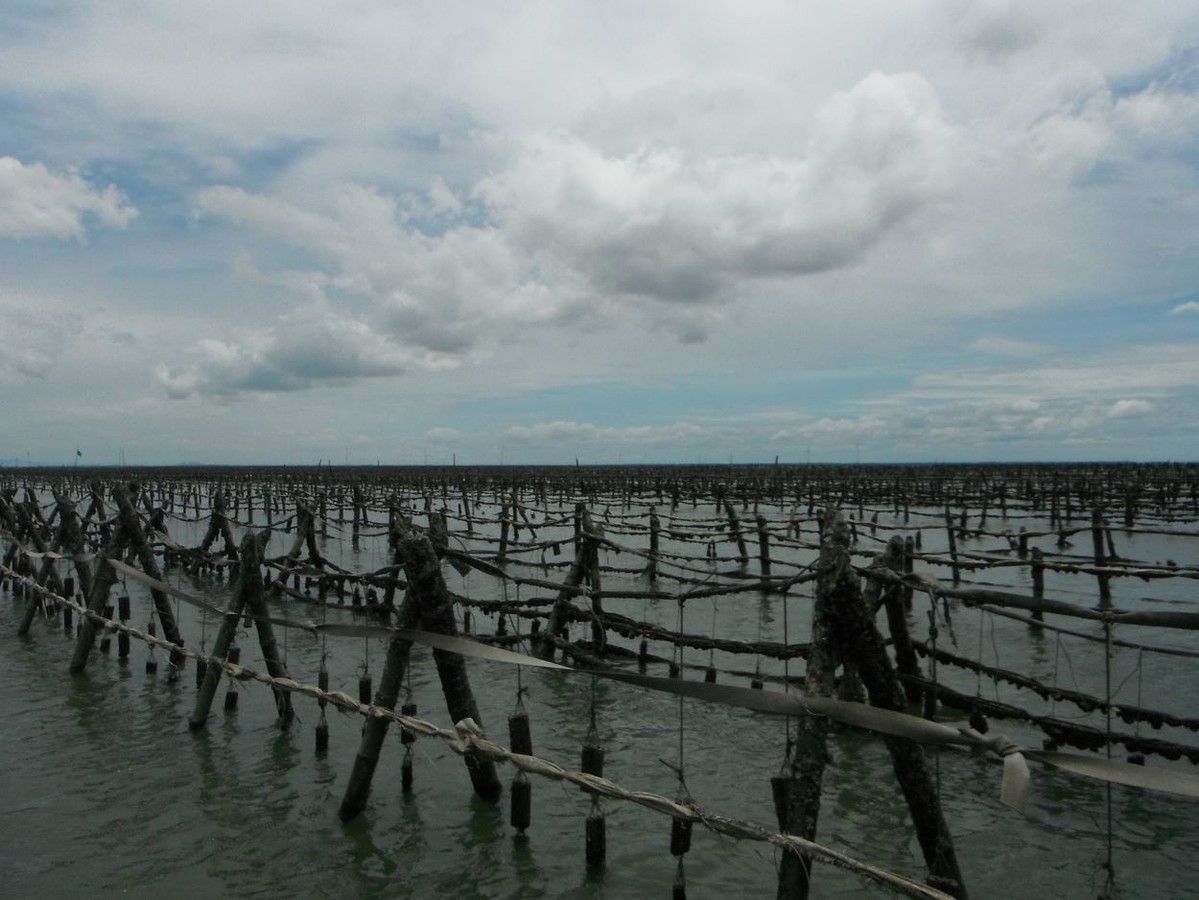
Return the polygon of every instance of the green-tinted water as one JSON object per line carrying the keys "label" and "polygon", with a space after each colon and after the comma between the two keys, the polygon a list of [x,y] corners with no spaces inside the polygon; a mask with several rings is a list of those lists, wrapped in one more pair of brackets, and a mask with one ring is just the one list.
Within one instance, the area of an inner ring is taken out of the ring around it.
{"label": "green-tinted water", "polygon": [[[5,759],[0,771],[0,859],[5,897],[515,897],[666,897],[675,875],[667,819],[635,806],[607,802],[608,862],[601,874],[585,872],[582,832],[591,801],[576,789],[533,779],[533,826],[521,837],[508,826],[507,795],[497,809],[474,800],[460,759],[435,739],[417,741],[414,792],[401,792],[399,734],[389,735],[366,815],[344,827],[335,815],[358,744],[360,720],[330,711],[330,753],[320,758],[314,751],[315,704],[297,699],[298,720],[288,732],[276,726],[273,698],[263,686],[244,685],[235,715],[215,710],[203,733],[187,732],[195,684],[191,669],[172,681],[160,653],[159,675],[144,674],[147,649],[135,643],[129,663],[96,652],[84,676],[67,675],[72,644],[57,621],[38,621],[27,640],[15,636],[20,601],[0,597],[0,723]],[[1103,883],[1107,812],[1104,786],[1036,767],[1032,802],[1023,817],[999,805],[1000,765],[995,759],[943,750],[937,765],[946,812],[973,897],[1093,897]],[[686,782],[697,804],[721,814],[773,825],[769,781],[783,761],[784,722],[755,714],[688,701],[682,722]],[[882,744],[869,736],[845,731],[834,738],[818,839],[849,854],[919,877],[924,868]],[[1199,868],[1199,804],[1117,787],[1113,792],[1115,871],[1124,896],[1190,897]],[[678,782],[663,761],[678,762],[678,700],[613,683],[599,683],[596,694],[609,778],[628,787],[674,796]],[[953,626],[961,652],[1065,686],[1095,690],[1102,682],[1102,646],[1030,637],[1023,625],[960,609]],[[697,828],[685,865],[690,898],[774,896],[777,854],[765,845],[732,841]],[[525,670],[535,753],[576,769],[593,687],[587,678]],[[751,639],[781,639],[784,619],[792,642],[806,639],[810,602],[749,594],[687,603],[685,630]],[[1193,716],[1199,667],[1173,659],[1150,658],[1124,650],[1112,663],[1125,700]],[[328,649],[333,688],[354,695],[364,665],[378,679],[384,656],[380,641],[321,642],[307,633],[285,633],[290,675],[314,683],[322,649]],[[470,661],[471,676],[489,732],[506,744],[505,718],[516,702],[516,672],[508,666]],[[415,650],[410,687],[423,717],[449,725],[428,651]],[[816,875],[819,897],[886,896],[882,889],[823,866]],[[1037,707],[1036,697],[959,672],[941,671],[959,689]],[[382,564],[381,548],[367,545],[356,554],[330,540],[329,554],[357,572]],[[183,607],[179,614],[189,645],[211,644],[217,625]],[[627,613],[676,625],[675,604],[635,601]],[[717,654],[717,666],[782,673],[782,663]],[[292,601],[284,616],[352,618],[348,610],[326,612]],[[1040,746],[1041,734],[1008,722],[995,726],[1025,745]],[[225,586],[170,578],[222,604]],[[243,661],[256,667],[261,659],[251,631],[242,635]],[[452,586],[471,595],[495,588],[450,574]],[[1140,584],[1117,584],[1117,602],[1139,603]],[[136,624],[146,618],[144,594],[132,584]],[[687,662],[706,666],[708,653],[688,650]],[[1156,551],[1142,538],[1136,554],[1146,559]],[[611,565],[632,565],[627,558],[610,556]],[[1058,704],[1058,715],[1080,715]]]}

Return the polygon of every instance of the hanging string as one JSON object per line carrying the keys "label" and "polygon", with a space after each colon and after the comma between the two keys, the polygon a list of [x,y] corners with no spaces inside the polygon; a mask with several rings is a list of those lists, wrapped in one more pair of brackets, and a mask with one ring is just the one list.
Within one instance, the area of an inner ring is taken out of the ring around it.
{"label": "hanging string", "polygon": [[[678,775],[680,790],[680,800],[685,796],[684,763],[684,698],[681,693],[678,698],[679,719],[678,734],[679,750]],[[678,603],[678,634],[684,634],[684,602],[681,598]],[[675,647],[677,658],[678,669],[681,677],[683,666],[683,658],[684,648],[680,641]]]}
{"label": "hanging string", "polygon": [[[792,737],[791,724],[792,718],[789,714],[784,717],[785,750],[784,767],[791,761],[794,745]],[[790,596],[785,586],[782,594],[783,616],[783,644],[785,650],[789,650],[790,645],[789,640],[788,600]],[[784,693],[789,693],[791,685],[789,673],[790,652],[786,652],[784,656]]]}
{"label": "hanging string", "polygon": [[1055,690],[1050,693],[1050,713],[1051,717],[1056,717],[1056,697],[1057,693],[1056,689],[1059,683],[1059,663],[1061,648],[1061,636],[1058,632],[1055,636],[1055,651],[1052,683]]}
{"label": "hanging string", "polygon": [[[717,617],[719,601],[718,597],[713,597],[712,613],[711,637],[715,642],[717,625]],[[714,667],[714,646],[709,649],[709,667]]]}
{"label": "hanging string", "polygon": [[[1112,633],[1112,623],[1110,618],[1105,618],[1103,623],[1104,629],[1105,653],[1105,702],[1106,756],[1109,762],[1112,758],[1112,687],[1111,683]],[[1112,784],[1109,780],[1105,783],[1106,797],[1106,851],[1104,897],[1112,897],[1115,889],[1115,882],[1113,852],[1113,821]]]}
{"label": "hanging string", "polygon": [[[977,658],[981,664],[983,659],[984,620],[984,612],[980,606],[979,610],[978,633],[978,645]],[[982,669],[980,664],[979,670],[976,673],[976,698],[981,698]]]}

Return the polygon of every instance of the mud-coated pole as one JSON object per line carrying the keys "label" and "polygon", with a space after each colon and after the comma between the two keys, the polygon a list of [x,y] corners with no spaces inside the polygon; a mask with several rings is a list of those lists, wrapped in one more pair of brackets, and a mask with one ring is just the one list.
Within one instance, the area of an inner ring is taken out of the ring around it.
{"label": "mud-coated pole", "polygon": [[[242,542],[236,584],[221,627],[214,642],[211,657],[219,662],[225,659],[237,633],[241,616],[250,595],[250,582],[256,582],[261,591],[258,561],[259,555],[257,540],[252,533],[247,533]],[[221,677],[222,669],[221,665],[209,664],[206,669],[205,678],[197,693],[196,702],[188,723],[190,730],[197,731],[204,726]]]}
{"label": "mud-coated pole", "polygon": [[[371,716],[365,722],[358,752],[348,780],[339,811],[339,818],[344,822],[350,821],[365,808],[374,775],[390,722],[389,718]],[[384,668],[373,704],[394,711],[409,660],[411,641],[395,636],[390,641]],[[417,606],[410,591],[400,606],[397,618],[398,627],[408,629],[418,627]]]}
{"label": "mud-coated pole", "polygon": [[[450,598],[433,545],[425,535],[411,531],[399,539],[396,550],[403,560],[410,591],[417,606],[420,621],[425,630],[455,636],[457,628]],[[470,683],[463,656],[435,648],[433,654],[450,716],[455,723],[470,717],[482,727],[483,723]],[[502,787],[493,761],[467,754],[466,763],[476,794],[486,802],[496,803],[501,795]]]}

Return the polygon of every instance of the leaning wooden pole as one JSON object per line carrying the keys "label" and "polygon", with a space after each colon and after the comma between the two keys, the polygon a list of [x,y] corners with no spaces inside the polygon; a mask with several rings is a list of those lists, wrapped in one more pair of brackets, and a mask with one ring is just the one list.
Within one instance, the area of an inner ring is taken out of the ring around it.
{"label": "leaning wooden pole", "polygon": [[[419,620],[425,630],[455,636],[457,630],[451,599],[440,569],[440,564],[432,544],[424,534],[410,531],[398,540],[397,552],[403,560],[409,588],[418,607]],[[473,693],[463,658],[460,654],[434,649],[433,654],[449,713],[455,723],[470,717],[482,727],[483,723]],[[493,761],[467,754],[465,760],[476,794],[486,802],[496,803],[501,795],[502,787]]]}
{"label": "leaning wooden pole", "polygon": [[[885,582],[880,579],[873,579],[868,576],[865,599],[868,613],[876,613],[879,606],[884,606],[895,655],[896,663],[908,700],[913,703],[919,702],[923,691],[914,680],[922,677],[916,652],[907,627],[907,617],[904,605],[904,584],[896,582]],[[904,538],[896,535],[889,540],[886,550],[871,567],[900,574],[904,574],[905,556]]]}
{"label": "leaning wooden pole", "polygon": [[[126,550],[127,542],[122,528],[118,528],[110,532],[110,538],[97,562],[93,577],[87,591],[87,606],[89,611],[98,614],[102,613],[112,587],[118,578],[115,568],[109,564],[110,559],[120,560]],[[95,639],[97,626],[91,617],[86,615],[81,617],[80,628],[70,666],[70,673],[77,674],[85,668]]]}
{"label": "leaning wooden pole", "polygon": [[[820,807],[823,772],[828,759],[827,740],[829,720],[820,716],[805,716],[798,719],[794,751],[790,763],[789,782],[778,782],[783,788],[778,811],[781,830],[815,841]],[[818,576],[811,632],[811,645],[805,676],[805,693],[826,698],[833,696],[835,683],[834,674],[837,663],[831,629],[830,610],[839,600],[840,582],[834,563],[829,528],[825,527],[818,565]],[[810,888],[811,858],[787,852],[781,860],[777,895],[780,900],[807,900]]]}
{"label": "leaning wooden pole", "polygon": [[[262,654],[269,674],[274,678],[285,678],[289,677],[275,637],[261,577],[259,573],[262,554],[269,536],[269,530],[259,534],[252,543],[255,553],[254,559],[245,559],[244,552],[239,554],[239,571],[245,587],[245,603],[253,617]],[[294,717],[291,693],[277,688],[273,690],[281,724],[285,727],[290,724]]]}
{"label": "leaning wooden pole", "polygon": [[76,572],[79,579],[79,584],[83,590],[92,583],[93,573],[79,515],[73,501],[65,494],[55,494],[59,515],[61,542],[63,546],[72,553]]}
{"label": "leaning wooden pole", "polygon": [[[834,638],[843,655],[853,655],[871,704],[878,708],[899,711],[906,710],[905,695],[882,638],[867,610],[851,561],[848,527],[834,509],[826,520],[826,548],[822,548],[821,562],[831,567],[821,575],[834,581],[837,600],[827,609]],[[941,809],[938,793],[919,744],[907,738],[884,737],[896,776],[908,806],[929,873],[929,884],[955,897],[966,898],[967,893],[951,837]]]}
{"label": "leaning wooden pole", "polygon": [[[156,561],[152,545],[146,539],[128,492],[119,484],[113,487],[112,494],[118,508],[118,521],[120,529],[129,545],[136,553],[143,571],[155,581],[164,581]],[[165,639],[182,648],[184,642],[175,617],[174,611],[165,592],[157,588],[151,588],[152,597]],[[170,663],[177,669],[182,666],[183,656],[173,650]],[[131,486],[133,495],[137,493],[136,486]]]}
{"label": "leaning wooden pole", "polygon": [[[27,536],[37,552],[44,552],[51,548],[45,543],[43,535],[44,526],[39,527],[32,514],[21,506],[17,506],[17,512],[25,527]],[[18,631],[18,635],[26,635],[30,630],[38,610],[42,608],[43,600],[41,594],[34,592],[29,592],[26,598],[26,606]],[[44,559],[36,580],[39,585],[49,585],[53,592],[61,595],[61,582],[54,567],[56,562],[52,557],[48,556]],[[61,524],[54,548],[61,546]]]}
{"label": "leaning wooden pole", "polygon": [[579,593],[577,589],[587,573],[589,553],[585,543],[580,539],[577,544],[575,558],[549,614],[547,624],[538,646],[538,655],[543,659],[551,659],[555,649],[554,638],[560,636],[565,630],[567,611],[570,607],[570,598]]}
{"label": "leaning wooden pole", "polygon": [[[248,532],[243,539],[235,584],[230,603],[213,645],[211,656],[214,660],[223,661],[226,657],[237,633],[241,617],[250,596],[251,582],[257,582],[257,589],[261,591],[258,561],[260,554],[256,537]],[[205,725],[221,677],[222,669],[220,665],[209,664],[206,669],[205,677],[197,693],[196,702],[189,720],[189,729],[196,732]]]}
{"label": "leaning wooden pole", "polygon": [[[365,721],[359,748],[348,780],[339,811],[339,818],[344,822],[350,821],[365,808],[373,778],[390,722],[386,717],[372,716]],[[409,660],[412,642],[397,635],[390,640],[384,668],[373,704],[394,711]],[[419,626],[418,607],[410,590],[399,608],[396,625],[400,628],[411,629]],[[402,564],[397,555],[397,565]]]}

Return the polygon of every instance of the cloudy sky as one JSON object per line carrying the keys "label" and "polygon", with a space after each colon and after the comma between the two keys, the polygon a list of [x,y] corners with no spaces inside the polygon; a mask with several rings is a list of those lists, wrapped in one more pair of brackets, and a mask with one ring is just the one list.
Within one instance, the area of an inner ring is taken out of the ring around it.
{"label": "cloudy sky", "polygon": [[1196,459],[1199,434],[1199,6],[1189,0],[876,0],[872,2],[405,2],[4,0],[0,23],[0,460],[93,463],[445,463],[669,462]]}

